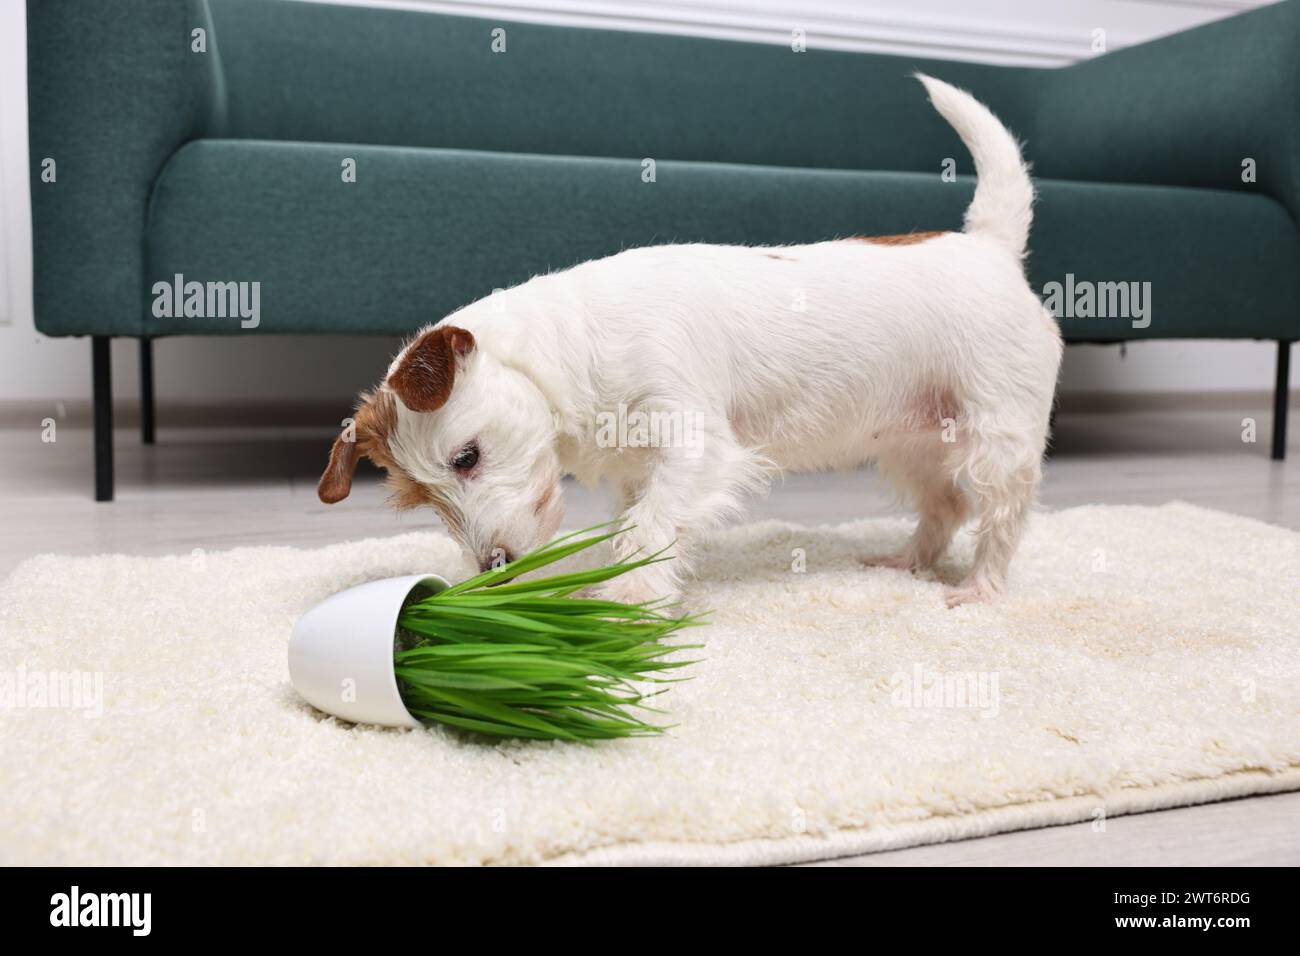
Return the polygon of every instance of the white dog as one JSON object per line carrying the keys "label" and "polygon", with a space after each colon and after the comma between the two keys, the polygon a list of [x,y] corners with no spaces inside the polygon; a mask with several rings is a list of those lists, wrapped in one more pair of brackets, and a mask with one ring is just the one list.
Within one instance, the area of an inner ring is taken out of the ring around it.
{"label": "white dog", "polygon": [[[979,509],[975,566],[947,599],[950,606],[997,596],[1036,493],[1062,348],[1058,326],[1025,281],[1023,266],[1034,191],[1016,141],[991,112],[967,93],[921,75],[934,106],[955,128],[973,156],[979,181],[961,233],[926,233],[778,247],[672,245],[634,249],[531,280],[468,306],[421,332],[396,356],[382,385],[362,397],[354,427],[335,442],[318,494],[328,504],[346,497],[359,454],[387,469],[397,507],[431,504],[482,568],[549,540],[563,519],[560,478],[568,473],[589,486],[608,480],[631,530],[619,538],[619,556],[676,545],[677,561],[658,563],[609,583],[602,596],[637,601],[673,596],[693,536],[737,512],[743,495],[764,489],[771,472],[848,468],[873,459],[919,512],[919,524],[903,552],[866,562],[913,571],[933,566],[974,505]],[[668,440],[653,426],[670,423]]]}

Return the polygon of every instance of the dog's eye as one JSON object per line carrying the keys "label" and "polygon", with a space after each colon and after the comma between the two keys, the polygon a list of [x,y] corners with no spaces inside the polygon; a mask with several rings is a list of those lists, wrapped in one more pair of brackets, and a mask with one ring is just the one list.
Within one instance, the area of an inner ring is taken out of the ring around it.
{"label": "dog's eye", "polygon": [[480,455],[477,443],[471,442],[462,448],[451,461],[452,467],[458,471],[466,472],[472,469],[478,462]]}

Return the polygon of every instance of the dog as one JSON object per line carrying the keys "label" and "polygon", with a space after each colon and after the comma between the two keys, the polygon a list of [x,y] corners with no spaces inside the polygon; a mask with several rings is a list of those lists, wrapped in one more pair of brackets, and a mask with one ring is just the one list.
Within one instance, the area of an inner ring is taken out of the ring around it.
{"label": "dog", "polygon": [[[1004,588],[1009,565],[1035,498],[1063,347],[1057,324],[1027,283],[1023,267],[1035,196],[1017,140],[986,107],[965,91],[918,73],[934,107],[954,127],[974,159],[978,183],[961,232],[928,232],[774,247],[685,244],[634,248],[495,293],[422,330],[400,350],[379,387],[362,395],[352,425],[335,441],[317,492],[326,504],[346,498],[360,455],[386,469],[397,508],[430,505],[483,570],[550,540],[563,518],[561,479],[567,474],[590,486],[608,482],[627,530],[614,540],[619,559],[675,546],[676,559],[644,567],[605,584],[599,596],[636,603],[676,596],[694,537],[738,513],[745,496],[763,491],[774,472],[851,468],[873,460],[920,515],[915,531],[900,553],[864,559],[871,565],[919,572],[933,566],[968,516],[977,516],[975,564],[946,598],[949,606],[995,599]],[[638,416],[637,440],[600,440],[603,422],[617,415]],[[655,419],[688,424],[665,441],[642,441]]]}

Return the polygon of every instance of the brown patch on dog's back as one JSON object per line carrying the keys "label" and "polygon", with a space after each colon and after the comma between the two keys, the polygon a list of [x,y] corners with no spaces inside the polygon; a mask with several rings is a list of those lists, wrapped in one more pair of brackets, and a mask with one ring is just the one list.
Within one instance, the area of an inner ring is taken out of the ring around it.
{"label": "brown patch on dog's back", "polygon": [[850,237],[850,241],[864,242],[878,245],[895,246],[902,246],[919,244],[931,239],[951,234],[949,231],[924,231],[904,234],[877,236],[858,236]]}

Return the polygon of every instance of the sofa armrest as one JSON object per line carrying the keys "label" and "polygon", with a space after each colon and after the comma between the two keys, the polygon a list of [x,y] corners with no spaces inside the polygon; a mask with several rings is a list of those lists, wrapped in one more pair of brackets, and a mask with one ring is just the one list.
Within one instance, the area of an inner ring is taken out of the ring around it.
{"label": "sofa armrest", "polygon": [[[1286,1],[1043,74],[1035,126],[1037,175],[1053,178],[1161,184],[1265,193],[1285,205],[1294,219],[1300,219],[1300,0]],[[1243,162],[1255,160],[1257,182],[1243,182]]]}
{"label": "sofa armrest", "polygon": [[[49,335],[140,335],[144,326],[143,240],[148,200],[156,175],[181,143],[221,126],[220,68],[206,0],[132,0],[127,4],[98,0],[28,0],[27,16],[30,171],[33,226],[34,300],[37,329]],[[192,52],[192,30],[205,29],[207,53]]]}

